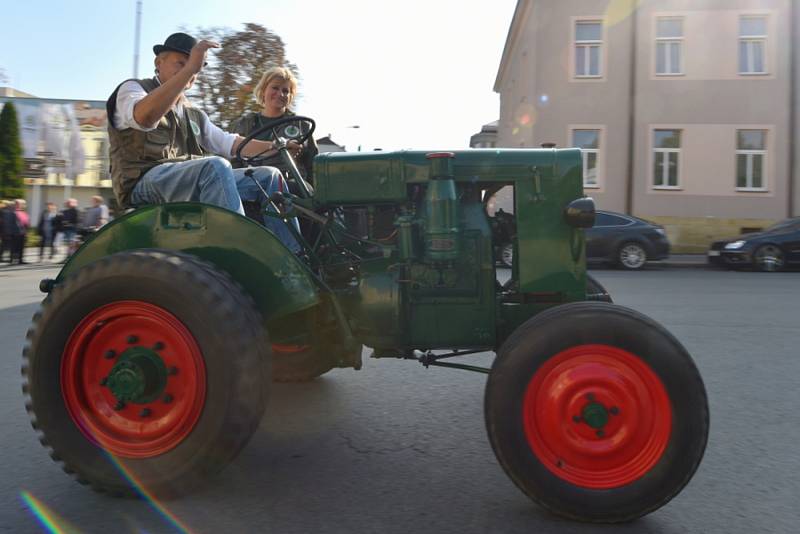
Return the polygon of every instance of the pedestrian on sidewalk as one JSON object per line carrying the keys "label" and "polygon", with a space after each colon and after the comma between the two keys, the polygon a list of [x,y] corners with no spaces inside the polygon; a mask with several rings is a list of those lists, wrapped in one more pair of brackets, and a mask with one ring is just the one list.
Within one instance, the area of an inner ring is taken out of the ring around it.
{"label": "pedestrian on sidewalk", "polygon": [[49,259],[52,260],[55,254],[55,238],[59,230],[58,226],[60,219],[57,210],[56,204],[52,202],[48,202],[45,209],[40,216],[37,227],[37,231],[40,237],[39,256],[39,261],[42,262],[44,258],[44,249],[49,246]]}
{"label": "pedestrian on sidewalk", "polygon": [[86,211],[83,223],[83,228],[89,233],[96,231],[98,229],[107,223],[109,219],[109,211],[108,207],[101,196],[93,196],[92,198],[93,206],[86,210]]}
{"label": "pedestrian on sidewalk", "polygon": [[14,257],[16,256],[18,263],[23,264],[27,263],[24,259],[24,250],[27,233],[30,223],[29,216],[26,211],[26,201],[23,199],[15,199],[15,216],[17,223],[14,232],[12,242],[12,249],[11,262],[13,265]]}
{"label": "pedestrian on sidewalk", "polygon": [[60,229],[63,233],[63,239],[67,249],[66,256],[68,257],[74,252],[76,243],[76,235],[79,221],[78,202],[75,198],[71,198],[64,202],[64,208],[61,213],[61,222]]}
{"label": "pedestrian on sidewalk", "polygon": [[[13,203],[10,203],[4,200],[0,200],[0,262],[2,262],[5,251],[8,250],[10,257],[12,253],[12,227],[16,225]],[[11,261],[9,257],[9,263]]]}

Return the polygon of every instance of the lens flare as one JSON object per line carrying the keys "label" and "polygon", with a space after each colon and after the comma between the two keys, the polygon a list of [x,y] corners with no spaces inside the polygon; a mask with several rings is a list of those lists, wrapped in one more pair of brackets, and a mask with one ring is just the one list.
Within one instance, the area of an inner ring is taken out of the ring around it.
{"label": "lens flare", "polygon": [[23,490],[20,494],[21,499],[28,507],[34,516],[48,533],[53,534],[67,534],[80,532],[77,529],[67,524],[65,520],[59,516],[38,499],[27,491]]}
{"label": "lens flare", "polygon": [[179,518],[173,514],[151,493],[147,489],[136,477],[131,470],[127,469],[118,458],[106,452],[108,458],[128,481],[134,489],[149,506],[162,516],[164,520],[168,523],[178,532],[182,534],[192,534],[192,530],[188,526],[181,522]]}
{"label": "lens flare", "polygon": [[645,0],[610,0],[605,14],[606,20],[609,27],[613,26],[625,20],[633,14],[643,2]]}

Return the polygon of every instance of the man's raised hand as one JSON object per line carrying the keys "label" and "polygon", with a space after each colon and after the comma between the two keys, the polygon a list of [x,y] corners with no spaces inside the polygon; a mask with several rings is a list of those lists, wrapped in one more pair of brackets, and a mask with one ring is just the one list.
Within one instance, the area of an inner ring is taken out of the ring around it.
{"label": "man's raised hand", "polygon": [[206,61],[207,51],[212,48],[220,48],[219,44],[213,41],[205,40],[200,40],[191,50],[188,63],[187,64],[192,70],[192,72],[197,73],[202,69]]}

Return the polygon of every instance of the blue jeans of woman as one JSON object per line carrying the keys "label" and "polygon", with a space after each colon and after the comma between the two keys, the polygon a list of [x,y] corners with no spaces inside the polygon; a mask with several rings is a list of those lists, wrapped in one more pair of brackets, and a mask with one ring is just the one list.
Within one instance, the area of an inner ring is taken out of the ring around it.
{"label": "blue jeans of woman", "polygon": [[[233,169],[226,159],[219,157],[209,157],[181,162],[160,164],[146,172],[135,186],[131,196],[131,204],[138,205],[155,204],[168,202],[195,201],[220,206],[244,215],[242,200],[258,202],[264,213],[269,204],[251,177],[245,176],[245,169]],[[289,191],[279,171],[272,167],[254,167],[252,175],[269,195],[278,190]],[[264,214],[264,224],[293,252],[299,251],[300,247],[296,240],[282,220]],[[298,228],[296,219],[293,224]]]}

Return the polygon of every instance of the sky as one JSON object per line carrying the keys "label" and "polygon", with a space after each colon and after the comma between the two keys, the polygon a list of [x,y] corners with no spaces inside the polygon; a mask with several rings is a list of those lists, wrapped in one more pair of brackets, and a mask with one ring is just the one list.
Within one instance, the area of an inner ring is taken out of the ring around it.
{"label": "sky", "polygon": [[[499,116],[499,97],[492,89],[517,0],[405,0],[401,3],[382,0],[196,0],[191,2],[143,0],[139,76],[150,76],[153,66],[152,46],[182,28],[222,26],[238,30],[248,21],[263,25],[285,40],[288,59],[299,67],[301,96],[295,111],[317,120],[317,136],[329,135],[352,151],[358,146],[391,150],[408,148],[430,150],[467,148],[470,136]],[[118,83],[133,75],[136,0],[25,0],[0,0],[0,65],[11,87],[44,98],[105,100]]]}

